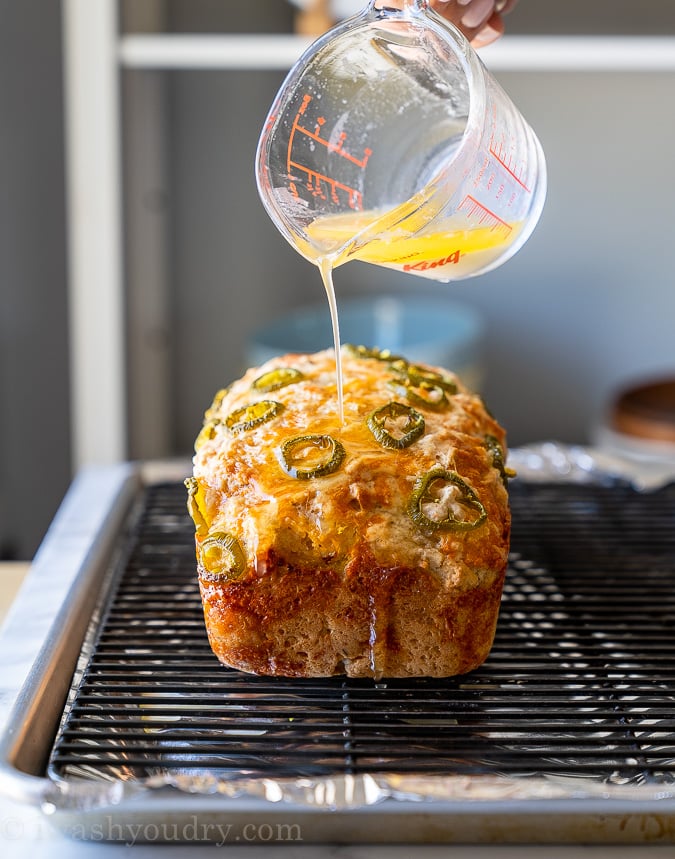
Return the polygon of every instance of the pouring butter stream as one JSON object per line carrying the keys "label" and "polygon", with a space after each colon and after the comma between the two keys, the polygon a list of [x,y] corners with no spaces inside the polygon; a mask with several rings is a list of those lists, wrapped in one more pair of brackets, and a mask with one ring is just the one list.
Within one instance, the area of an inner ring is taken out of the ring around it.
{"label": "pouring butter stream", "polygon": [[494,269],[512,256],[529,237],[541,213],[547,185],[544,155],[537,138],[503,90],[489,74],[463,35],[429,8],[426,0],[370,0],[364,10],[319,38],[291,69],[271,108],[258,145],[256,171],[259,192],[270,217],[292,246],[320,269],[328,297],[334,333],[339,416],[344,424],[343,389],[338,318],[331,271],[348,260],[359,260],[444,282],[472,277]]}

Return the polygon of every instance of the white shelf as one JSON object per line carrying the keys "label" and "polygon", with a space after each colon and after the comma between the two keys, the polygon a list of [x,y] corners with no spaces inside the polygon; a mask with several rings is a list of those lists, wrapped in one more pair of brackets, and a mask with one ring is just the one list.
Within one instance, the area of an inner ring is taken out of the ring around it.
{"label": "white shelf", "polygon": [[126,35],[119,40],[118,55],[122,67],[140,69],[214,69],[237,70],[283,70],[289,68],[311,42],[310,38],[291,35],[150,35]]}
{"label": "white shelf", "polygon": [[671,71],[675,70],[675,37],[620,37],[616,36],[596,37],[585,36],[535,37],[510,37],[508,35],[479,52],[488,67],[496,71],[519,71],[610,72]]}
{"label": "white shelf", "polygon": [[126,458],[125,351],[122,244],[121,160],[119,126],[119,79],[115,49],[118,22],[112,1],[92,3],[88,0],[63,0],[64,78],[69,274],[69,319],[72,447],[73,467],[77,472],[85,465],[117,462]]}
{"label": "white shelf", "polygon": [[[482,49],[480,53],[487,65],[494,71],[632,71],[675,70],[675,37],[571,37],[511,36],[507,35],[494,44]],[[118,60],[123,67],[134,69],[287,70],[311,42],[309,38],[291,35],[126,35],[118,40]]]}

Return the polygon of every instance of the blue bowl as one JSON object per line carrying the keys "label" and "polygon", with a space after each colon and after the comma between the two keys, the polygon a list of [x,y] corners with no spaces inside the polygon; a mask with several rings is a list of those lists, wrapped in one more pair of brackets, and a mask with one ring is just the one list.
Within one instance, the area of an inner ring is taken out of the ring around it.
{"label": "blue bowl", "polygon": [[[474,390],[479,390],[482,384],[482,343],[484,332],[483,321],[476,311],[464,304],[438,299],[384,296],[338,301],[341,342],[387,349],[412,361],[427,363],[454,371]],[[319,305],[304,308],[280,318],[254,332],[248,342],[246,359],[249,365],[257,366],[280,354],[318,351],[334,346],[328,303]]]}

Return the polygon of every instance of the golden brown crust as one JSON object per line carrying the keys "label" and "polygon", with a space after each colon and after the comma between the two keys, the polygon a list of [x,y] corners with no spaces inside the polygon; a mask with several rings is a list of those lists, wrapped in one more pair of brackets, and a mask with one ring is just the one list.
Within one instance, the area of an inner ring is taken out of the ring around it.
{"label": "golden brown crust", "polygon": [[[484,661],[492,644],[507,558],[510,522],[507,491],[494,446],[505,455],[505,434],[480,401],[447,371],[354,354],[343,348],[345,387],[345,423],[341,426],[337,413],[334,355],[331,350],[313,355],[287,355],[250,370],[214,401],[197,442],[190,505],[195,524],[199,580],[210,644],[221,662],[248,672],[293,676],[325,676],[342,672],[358,677],[448,676],[469,671]],[[344,448],[344,458],[333,472],[302,480],[288,472],[283,452],[290,439],[308,435],[330,436]],[[423,415],[424,433],[401,451],[382,446],[366,422],[373,411],[395,400]],[[446,394],[440,410],[407,398],[440,394],[428,386],[415,389],[421,376],[442,379]],[[303,374],[279,388],[255,382],[282,381],[278,370],[291,367]],[[431,498],[419,483],[428,473],[444,475]],[[457,524],[439,523],[446,515]]]}

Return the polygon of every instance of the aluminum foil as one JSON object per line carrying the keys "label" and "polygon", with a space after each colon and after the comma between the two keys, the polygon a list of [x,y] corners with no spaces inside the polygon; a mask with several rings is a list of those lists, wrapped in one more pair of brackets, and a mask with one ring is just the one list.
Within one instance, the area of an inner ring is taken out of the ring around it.
{"label": "aluminum foil", "polygon": [[508,465],[517,472],[518,477],[530,482],[561,481],[587,483],[606,483],[614,481],[624,481],[639,491],[655,490],[675,481],[675,462],[655,457],[627,457],[599,449],[582,446],[572,446],[552,441],[515,448],[509,452]]}
{"label": "aluminum foil", "polygon": [[47,783],[40,799],[41,808],[47,816],[63,812],[89,812],[122,805],[156,792],[158,796],[168,788],[186,795],[216,796],[232,800],[288,804],[298,808],[337,811],[371,807],[387,801],[425,803],[472,803],[606,800],[655,803],[675,799],[675,790],[658,785],[612,785],[585,778],[543,773],[536,776],[511,777],[497,775],[457,776],[386,774],[337,775],[315,778],[278,779],[264,778],[222,779],[211,773],[187,772],[181,775],[174,772],[156,775],[143,781],[129,782],[88,781],[75,779],[65,782]]}

